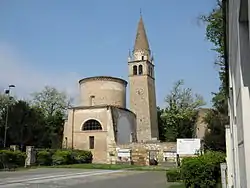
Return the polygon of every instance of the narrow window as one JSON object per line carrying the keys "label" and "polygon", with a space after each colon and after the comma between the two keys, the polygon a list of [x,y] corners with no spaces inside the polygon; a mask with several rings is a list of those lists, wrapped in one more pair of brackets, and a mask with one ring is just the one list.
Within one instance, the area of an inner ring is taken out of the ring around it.
{"label": "narrow window", "polygon": [[93,95],[91,95],[90,98],[90,106],[93,106],[95,96]]}
{"label": "narrow window", "polygon": [[137,66],[135,64],[133,67],[133,75],[137,75]]}
{"label": "narrow window", "polygon": [[89,136],[89,149],[94,149],[94,136]]}
{"label": "narrow window", "polygon": [[142,56],[142,60],[144,60],[144,56]]}
{"label": "narrow window", "polygon": [[139,75],[143,74],[143,66],[141,65],[139,65]]}

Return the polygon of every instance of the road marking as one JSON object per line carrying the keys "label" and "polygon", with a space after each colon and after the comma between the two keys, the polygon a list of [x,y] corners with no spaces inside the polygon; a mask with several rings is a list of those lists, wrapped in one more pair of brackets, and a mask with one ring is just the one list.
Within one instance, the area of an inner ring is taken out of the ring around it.
{"label": "road marking", "polygon": [[57,177],[49,179],[42,180],[32,181],[32,183],[43,183],[55,180],[63,180],[67,179],[80,178],[91,176],[101,175],[105,175],[114,173],[123,172],[121,171],[116,170],[112,171],[108,171],[104,172],[102,171],[98,171],[94,173],[84,174],[75,175],[62,177],[57,178]]}
{"label": "road marking", "polygon": [[[94,171],[86,171],[79,173],[73,172],[66,174],[64,173],[66,172],[62,172],[56,173],[57,172],[49,173],[44,173],[32,175],[33,174],[27,174],[14,177],[7,177],[0,179],[0,185],[6,182],[19,181],[20,181],[21,178],[25,178],[29,176],[29,177],[31,176],[34,180],[37,176],[39,180],[42,177],[47,178],[45,177],[61,176],[71,175],[78,174],[87,173],[96,172],[96,170]],[[48,176],[45,175],[50,175]],[[5,181],[2,181],[3,180]]]}
{"label": "road marking", "polygon": [[81,178],[90,176],[103,175],[120,172],[123,172],[123,170],[100,170],[102,171],[98,171],[90,172],[80,173],[60,175],[51,176],[36,178],[31,178],[20,180],[12,181],[8,181],[0,183],[0,188],[3,188],[23,185],[25,183],[44,183],[49,182],[55,180],[62,180],[76,178]]}
{"label": "road marking", "polygon": [[[0,182],[0,185],[8,183],[13,183],[26,181],[30,181],[42,179],[46,179],[50,178],[59,177],[74,175],[83,174],[88,174],[93,172],[86,171],[88,172],[75,173],[63,174],[59,175],[61,174],[46,176],[47,175],[46,174],[34,175],[33,178],[22,179],[18,178],[20,179],[16,178],[13,178],[12,181],[8,181],[8,180],[8,178],[2,180],[7,180],[7,181],[3,182]],[[20,178],[24,178],[26,177],[22,177]],[[46,175],[44,176],[42,175]]]}

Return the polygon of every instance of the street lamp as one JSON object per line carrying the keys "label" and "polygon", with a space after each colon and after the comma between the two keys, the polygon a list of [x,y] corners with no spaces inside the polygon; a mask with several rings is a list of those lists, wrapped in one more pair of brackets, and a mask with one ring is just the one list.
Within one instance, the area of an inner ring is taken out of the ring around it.
{"label": "street lamp", "polygon": [[[6,118],[5,122],[4,137],[4,149],[6,146],[6,140],[7,136],[8,122],[9,107],[9,102],[11,101],[8,101],[6,108]],[[5,94],[8,95],[8,100],[10,100],[10,94],[11,88],[13,88],[16,86],[14,85],[9,85],[7,90],[5,90]]]}

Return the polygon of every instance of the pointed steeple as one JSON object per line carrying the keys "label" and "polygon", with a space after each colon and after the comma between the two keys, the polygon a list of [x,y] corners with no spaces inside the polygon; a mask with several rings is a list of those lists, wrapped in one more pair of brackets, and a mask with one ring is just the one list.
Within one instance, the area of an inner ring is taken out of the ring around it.
{"label": "pointed steeple", "polygon": [[142,16],[140,16],[140,20],[138,24],[137,32],[136,37],[134,48],[134,51],[140,50],[144,50],[148,51],[150,50],[148,41],[144,25],[143,21]]}

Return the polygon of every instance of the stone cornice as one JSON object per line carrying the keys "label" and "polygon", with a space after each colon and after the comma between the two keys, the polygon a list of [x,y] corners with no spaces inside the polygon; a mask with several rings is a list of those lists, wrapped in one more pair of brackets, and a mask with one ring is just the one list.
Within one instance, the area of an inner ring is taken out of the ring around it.
{"label": "stone cornice", "polygon": [[129,64],[132,63],[141,63],[139,62],[144,63],[145,61],[148,65],[149,64],[154,67],[155,66],[152,62],[151,64],[151,61],[147,60],[133,60],[128,62]]}
{"label": "stone cornice", "polygon": [[119,106],[111,105],[97,105],[95,106],[80,106],[70,107],[69,109],[77,110],[86,109],[94,109],[109,108],[115,108],[119,109],[132,113],[133,115],[137,115],[135,113],[130,110],[126,108],[123,108]]}
{"label": "stone cornice", "polygon": [[126,86],[125,87],[127,86],[127,81],[120,78],[108,76],[96,76],[94,77],[90,77],[84,78],[80,80],[79,79],[79,84],[90,81],[95,81],[99,80],[104,81],[112,81],[120,83]]}

